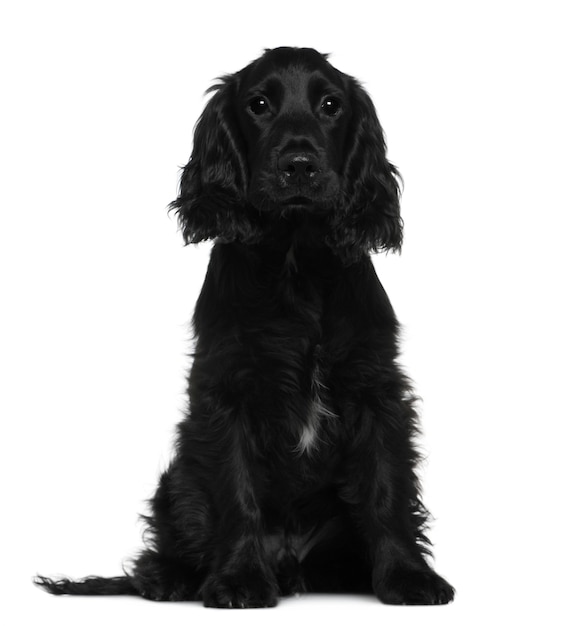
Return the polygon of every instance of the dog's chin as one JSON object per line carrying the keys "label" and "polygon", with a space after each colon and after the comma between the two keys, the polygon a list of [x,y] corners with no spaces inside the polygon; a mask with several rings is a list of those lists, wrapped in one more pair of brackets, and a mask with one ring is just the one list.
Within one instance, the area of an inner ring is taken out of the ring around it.
{"label": "dog's chin", "polygon": [[288,212],[295,213],[295,212],[312,213],[326,212],[329,207],[334,203],[334,196],[328,196],[324,194],[316,194],[297,192],[293,194],[272,192],[274,193],[263,193],[255,195],[251,195],[251,203],[258,209],[282,215]]}

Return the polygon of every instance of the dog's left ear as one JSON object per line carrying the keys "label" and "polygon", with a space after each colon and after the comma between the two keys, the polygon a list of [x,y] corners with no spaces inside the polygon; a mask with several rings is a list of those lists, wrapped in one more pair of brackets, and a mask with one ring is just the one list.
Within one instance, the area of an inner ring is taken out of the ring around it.
{"label": "dog's left ear", "polygon": [[346,257],[353,259],[366,252],[387,250],[400,252],[402,241],[403,224],[400,215],[400,176],[396,168],[387,160],[385,138],[373,104],[369,96],[356,80],[350,77],[350,97],[352,117],[351,119],[342,178],[344,182],[342,206],[335,216],[333,247],[339,248]]}
{"label": "dog's left ear", "polygon": [[248,214],[245,201],[248,175],[246,161],[236,119],[235,102],[238,79],[236,74],[223,77],[220,84],[207,91],[216,91],[207,104],[195,127],[192,154],[182,173],[178,198],[170,204],[170,209],[176,211],[186,244],[219,237],[227,241],[252,239],[254,228]]}

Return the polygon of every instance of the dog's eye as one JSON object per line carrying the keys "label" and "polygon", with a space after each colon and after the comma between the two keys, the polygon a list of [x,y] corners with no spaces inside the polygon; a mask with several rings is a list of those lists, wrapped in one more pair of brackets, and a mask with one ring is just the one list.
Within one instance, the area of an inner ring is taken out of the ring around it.
{"label": "dog's eye", "polygon": [[335,116],[340,112],[342,107],[340,102],[337,98],[333,97],[325,97],[321,104],[321,109],[325,115],[331,116]]}
{"label": "dog's eye", "polygon": [[270,109],[268,102],[263,96],[258,96],[250,100],[249,105],[249,109],[256,115],[262,115],[268,112]]}

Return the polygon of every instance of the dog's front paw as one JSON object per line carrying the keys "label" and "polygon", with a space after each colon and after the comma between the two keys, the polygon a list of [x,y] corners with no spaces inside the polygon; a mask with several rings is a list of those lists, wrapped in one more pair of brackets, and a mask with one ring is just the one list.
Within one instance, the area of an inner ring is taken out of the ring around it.
{"label": "dog's front paw", "polygon": [[278,561],[276,571],[276,576],[280,594],[282,596],[298,595],[306,591],[306,587],[305,582],[299,561],[294,555],[288,554],[284,554]]}
{"label": "dog's front paw", "polygon": [[263,571],[252,572],[211,575],[204,584],[202,591],[203,602],[205,607],[226,608],[255,608],[272,607],[276,605],[278,600],[278,590],[276,585]]}
{"label": "dog's front paw", "polygon": [[432,570],[413,570],[405,568],[395,568],[379,579],[374,585],[374,592],[380,600],[386,604],[429,605],[446,604],[454,600],[455,590],[451,585]]}

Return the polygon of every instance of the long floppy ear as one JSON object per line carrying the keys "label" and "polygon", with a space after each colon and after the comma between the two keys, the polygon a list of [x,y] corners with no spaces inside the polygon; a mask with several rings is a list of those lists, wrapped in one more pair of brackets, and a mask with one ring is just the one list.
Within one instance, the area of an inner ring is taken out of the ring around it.
{"label": "long floppy ear", "polygon": [[237,75],[230,75],[222,78],[220,83],[207,91],[215,91],[205,108],[195,127],[192,154],[182,173],[178,198],[169,205],[170,209],[176,211],[186,244],[219,237],[230,242],[236,239],[251,240],[255,230],[246,207],[247,166],[236,118],[235,101],[238,80]]}
{"label": "long floppy ear", "polygon": [[400,194],[399,184],[400,176],[397,170],[386,158],[386,146],[384,134],[371,99],[355,79],[350,77],[350,96],[352,112],[346,150],[346,158],[342,172],[343,188],[342,205],[336,214],[333,226],[335,240],[331,245],[352,261],[367,252],[387,250],[400,252],[402,241],[402,223],[399,200]]}

